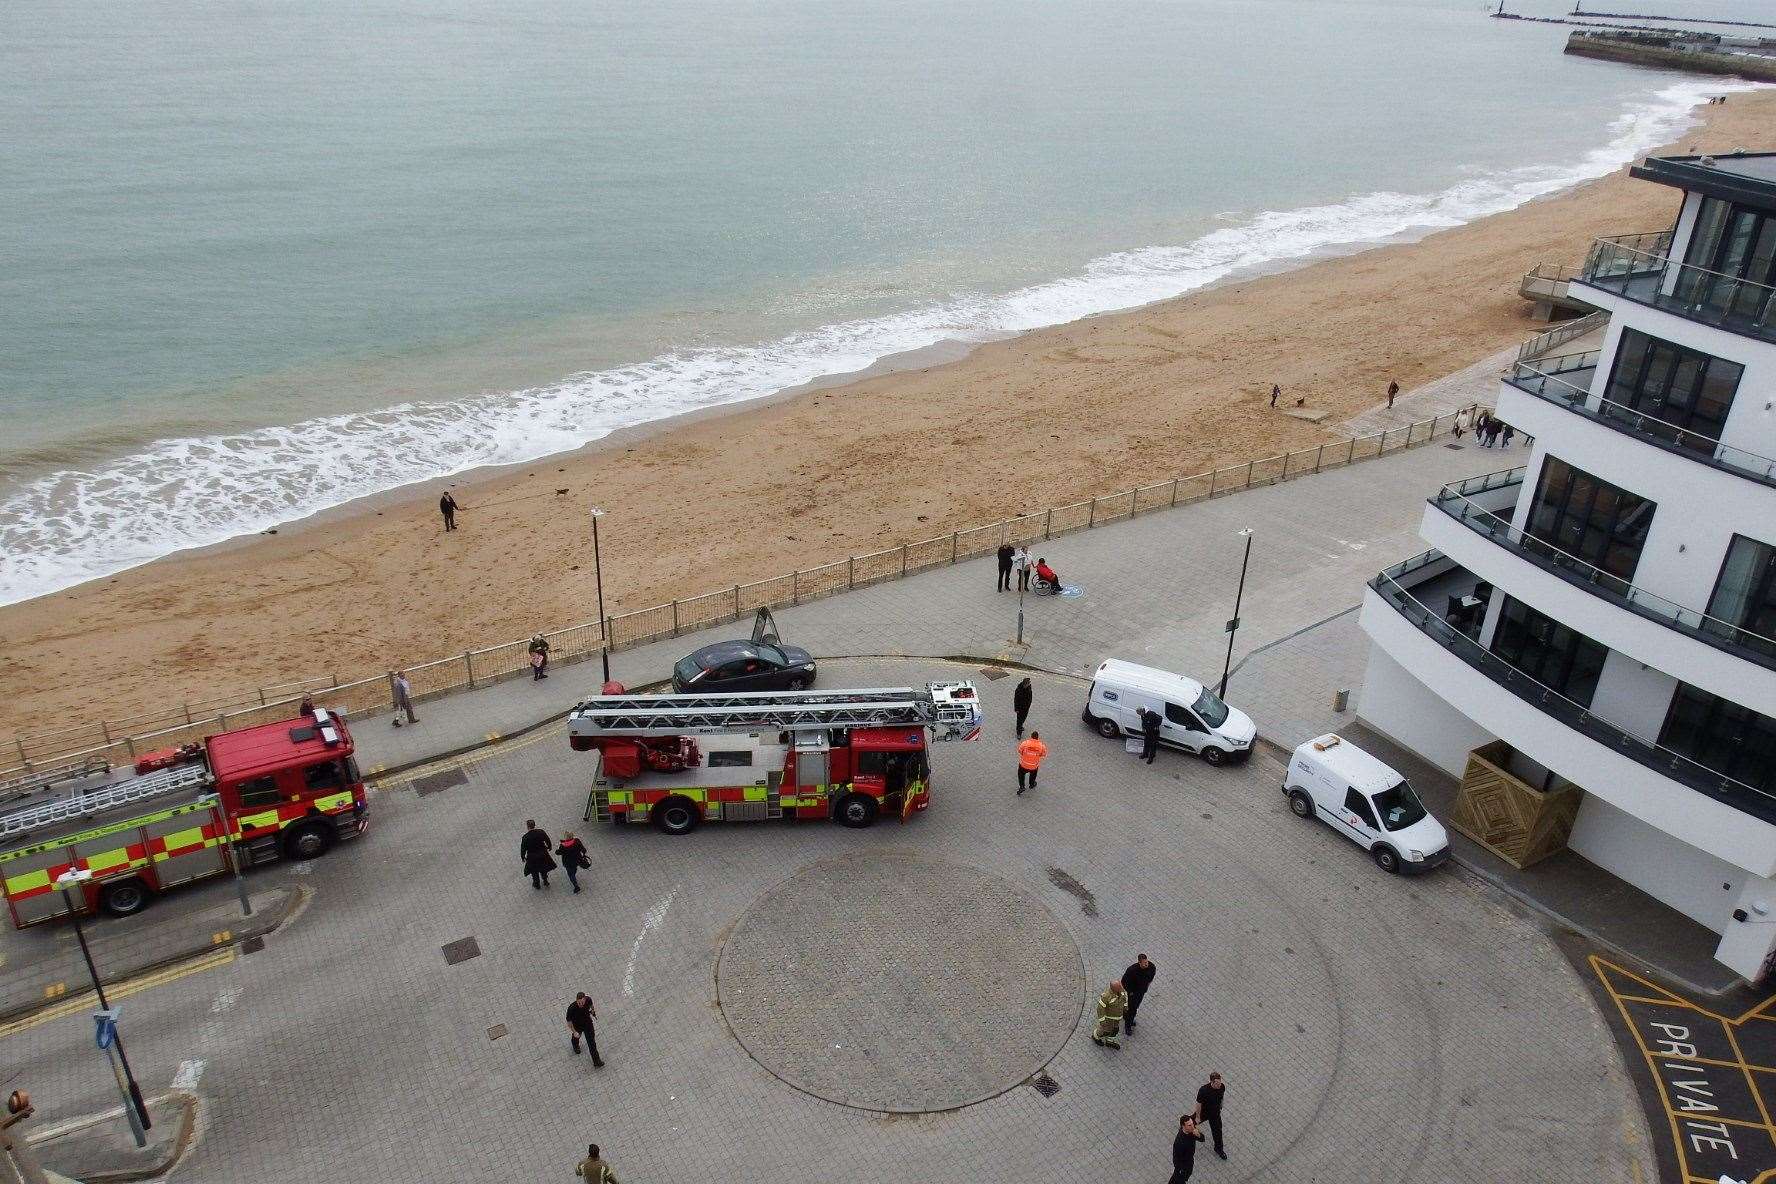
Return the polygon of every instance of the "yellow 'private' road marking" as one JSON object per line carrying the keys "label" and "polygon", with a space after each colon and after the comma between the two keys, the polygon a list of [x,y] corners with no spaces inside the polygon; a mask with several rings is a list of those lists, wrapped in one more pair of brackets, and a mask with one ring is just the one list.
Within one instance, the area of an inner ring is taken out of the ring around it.
{"label": "yellow 'private' road marking", "polygon": [[[125,998],[160,985],[164,985],[203,971],[233,962],[237,956],[236,950],[232,947],[106,986],[109,1001]],[[0,1025],[0,1039],[21,1033],[51,1021],[94,1009],[97,1004],[96,995],[89,990],[43,1010]]]}

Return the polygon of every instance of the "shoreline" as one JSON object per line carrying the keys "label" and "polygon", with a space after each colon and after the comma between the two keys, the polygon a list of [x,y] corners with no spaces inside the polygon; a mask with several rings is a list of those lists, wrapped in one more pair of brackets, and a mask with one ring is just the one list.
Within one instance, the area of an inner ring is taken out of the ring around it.
{"label": "shoreline", "polygon": [[[145,703],[211,695],[328,670],[379,670],[595,617],[587,505],[609,509],[603,546],[607,611],[620,612],[987,522],[1021,511],[1324,441],[1328,431],[1265,406],[1272,381],[1337,423],[1378,403],[1390,378],[1411,390],[1536,332],[1515,283],[1532,264],[1577,259],[1593,236],[1649,230],[1670,223],[1675,194],[1615,172],[1462,225],[1384,246],[1350,245],[1309,261],[1278,262],[1266,275],[1231,275],[1182,296],[976,344],[950,342],[750,401],[707,407],[620,430],[569,452],[399,487],[323,510],[267,534],[243,535],[0,609],[0,670],[17,732],[43,731],[64,718],[118,717]],[[1776,147],[1776,90],[1703,109],[1679,148]],[[442,535],[434,499],[444,486],[462,494],[461,531]],[[104,704],[64,676],[72,668],[105,672]]]}

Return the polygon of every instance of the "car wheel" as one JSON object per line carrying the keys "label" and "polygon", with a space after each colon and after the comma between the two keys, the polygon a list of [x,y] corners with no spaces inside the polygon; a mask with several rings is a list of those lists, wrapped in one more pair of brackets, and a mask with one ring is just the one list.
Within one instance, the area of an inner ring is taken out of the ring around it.
{"label": "car wheel", "polygon": [[1120,725],[1112,718],[1101,718],[1096,721],[1095,726],[1098,734],[1108,739],[1119,739],[1122,733]]}
{"label": "car wheel", "polygon": [[696,828],[701,819],[695,804],[682,796],[672,796],[661,801],[652,808],[651,817],[657,828],[666,834],[675,835],[687,834]]}
{"label": "car wheel", "polygon": [[1314,814],[1314,807],[1313,802],[1309,794],[1302,790],[1296,789],[1289,794],[1289,803],[1291,811],[1296,815],[1304,819],[1312,818]]}
{"label": "car wheel", "polygon": [[1401,863],[1398,853],[1388,845],[1382,845],[1375,848],[1372,854],[1375,861],[1382,870],[1391,874],[1396,874],[1400,871]]}
{"label": "car wheel", "polygon": [[1212,766],[1218,767],[1224,764],[1227,758],[1225,750],[1212,746],[1205,746],[1200,753],[1203,760]]}
{"label": "car wheel", "polygon": [[148,905],[149,891],[142,882],[132,878],[106,884],[101,893],[101,904],[106,911],[115,916],[129,916],[141,911]]}
{"label": "car wheel", "polygon": [[796,675],[788,680],[787,687],[790,691],[801,691],[807,689],[810,684],[810,680],[808,676],[804,675]]}
{"label": "car wheel", "polygon": [[326,822],[317,819],[293,825],[282,839],[282,849],[286,858],[297,861],[315,859],[330,849],[336,836],[332,826]]}
{"label": "car wheel", "polygon": [[854,792],[843,797],[838,804],[836,816],[844,826],[852,828],[865,828],[872,824],[878,812],[878,803],[874,798],[866,794]]}

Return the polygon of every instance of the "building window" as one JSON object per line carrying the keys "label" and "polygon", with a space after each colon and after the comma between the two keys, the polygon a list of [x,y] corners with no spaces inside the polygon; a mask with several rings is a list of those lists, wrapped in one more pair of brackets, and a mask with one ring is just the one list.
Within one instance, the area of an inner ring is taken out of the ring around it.
{"label": "building window", "polygon": [[1606,405],[1603,413],[1622,417],[1627,410],[1659,422],[1638,422],[1640,430],[1707,453],[1722,434],[1744,368],[1739,364],[1669,343],[1633,329],[1622,330],[1606,398],[1617,407]]}
{"label": "building window", "polygon": [[1771,288],[1776,285],[1776,214],[1712,197],[1704,198],[1686,251],[1686,262],[1692,266],[1680,275],[1678,298],[1729,319],[1742,318],[1761,323],[1771,311]]}
{"label": "building window", "polygon": [[1707,608],[1711,621],[1704,626],[1720,634],[1730,626],[1758,636],[1735,635],[1734,640],[1776,657],[1776,546],[1735,534],[1724,560]]}
{"label": "building window", "polygon": [[1551,456],[1544,460],[1534,501],[1527,521],[1527,533],[1623,580],[1631,581],[1657,504],[1598,479]]}
{"label": "building window", "polygon": [[1584,706],[1589,705],[1608,652],[1607,648],[1515,599],[1507,596],[1502,603],[1490,650],[1543,685]]}
{"label": "building window", "polygon": [[1705,768],[1761,790],[1776,792],[1776,720],[1687,684],[1679,684],[1660,736],[1660,745],[1689,758]]}

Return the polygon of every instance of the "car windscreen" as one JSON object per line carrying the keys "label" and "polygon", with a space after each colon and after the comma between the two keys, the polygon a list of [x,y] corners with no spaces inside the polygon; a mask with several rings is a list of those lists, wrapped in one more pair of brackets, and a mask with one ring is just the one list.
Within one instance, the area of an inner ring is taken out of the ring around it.
{"label": "car windscreen", "polygon": [[1416,824],[1427,816],[1427,811],[1408,782],[1403,780],[1393,787],[1374,796],[1373,800],[1384,827],[1390,831],[1399,831]]}
{"label": "car windscreen", "polygon": [[675,667],[675,675],[678,681],[687,684],[697,679],[703,672],[702,668],[693,657],[686,657],[678,662]]}
{"label": "car windscreen", "polygon": [[792,665],[782,650],[773,645],[767,643],[763,643],[757,646],[760,656],[770,663],[779,667],[786,667]]}
{"label": "car windscreen", "polygon": [[1219,728],[1229,718],[1229,709],[1217,696],[1205,687],[1200,695],[1191,706],[1191,710],[1210,728]]}

